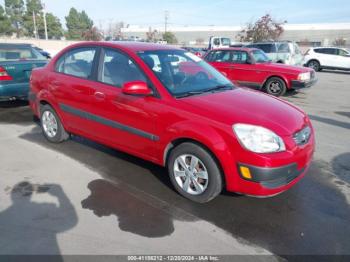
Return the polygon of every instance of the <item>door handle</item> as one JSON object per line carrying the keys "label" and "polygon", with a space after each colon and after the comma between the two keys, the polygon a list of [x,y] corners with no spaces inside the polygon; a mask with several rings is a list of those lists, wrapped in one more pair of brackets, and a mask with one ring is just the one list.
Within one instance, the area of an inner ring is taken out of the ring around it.
{"label": "door handle", "polygon": [[105,95],[104,93],[100,92],[95,92],[94,95],[95,98],[99,100],[104,100],[106,96]]}

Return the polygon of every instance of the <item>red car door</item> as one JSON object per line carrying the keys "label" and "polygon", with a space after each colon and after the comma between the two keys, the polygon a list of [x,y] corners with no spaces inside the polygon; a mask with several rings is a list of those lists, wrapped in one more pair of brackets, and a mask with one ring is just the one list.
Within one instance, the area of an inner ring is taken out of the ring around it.
{"label": "red car door", "polygon": [[255,88],[259,89],[262,83],[261,76],[261,72],[250,56],[248,52],[241,50],[232,50],[232,57],[231,80],[236,84],[240,86]]}
{"label": "red car door", "polygon": [[84,47],[84,48],[75,49],[65,54],[57,61],[55,69],[49,76],[48,87],[50,91],[54,96],[62,114],[61,116],[65,124],[69,126],[70,130],[74,131],[81,134],[88,134],[94,129],[89,120],[84,117],[84,112],[90,111],[91,93],[95,83],[90,79],[93,71],[93,65],[96,52],[95,48]]}
{"label": "red car door", "polygon": [[213,66],[224,75],[228,78],[231,79],[231,66],[232,68],[231,59],[231,52],[228,50],[215,50],[211,52],[210,52],[205,59]]}
{"label": "red car door", "polygon": [[92,93],[91,112],[91,118],[96,124],[95,134],[101,142],[113,145],[116,147],[139,156],[144,157],[149,159],[154,157],[155,142],[160,138],[155,134],[155,122],[156,116],[153,109],[157,107],[159,99],[153,96],[133,96],[122,93],[122,87],[124,83],[132,81],[148,81],[141,71],[127,55],[114,49],[102,49],[99,70],[98,81],[94,86]]}

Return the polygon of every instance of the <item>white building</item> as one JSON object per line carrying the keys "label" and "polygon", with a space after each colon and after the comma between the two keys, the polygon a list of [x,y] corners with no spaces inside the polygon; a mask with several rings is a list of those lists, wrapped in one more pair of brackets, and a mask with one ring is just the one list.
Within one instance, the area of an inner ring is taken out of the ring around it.
{"label": "white building", "polygon": [[[304,42],[308,41],[315,45],[323,45],[325,46],[332,45],[335,40],[341,38],[346,40],[348,45],[350,45],[350,23],[333,23],[329,24],[288,24],[284,25],[284,32],[280,40],[287,40],[299,42]],[[173,27],[169,26],[168,31],[174,32],[180,44],[195,44],[199,40],[203,40],[205,45],[207,43],[210,36],[222,36],[229,37],[233,40],[235,40],[238,34],[242,29],[242,26],[195,26]],[[123,28],[122,31],[124,37],[138,37],[146,39],[146,33],[151,29],[148,26],[142,26],[132,25],[127,28]],[[152,30],[156,30],[159,32],[164,32],[164,27],[159,28],[151,28]]]}

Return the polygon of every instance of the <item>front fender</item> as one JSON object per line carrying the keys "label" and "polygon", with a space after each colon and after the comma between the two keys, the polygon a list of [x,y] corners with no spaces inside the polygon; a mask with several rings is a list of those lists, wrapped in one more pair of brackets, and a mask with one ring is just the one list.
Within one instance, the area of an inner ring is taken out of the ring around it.
{"label": "front fender", "polygon": [[165,166],[166,162],[167,156],[171,149],[177,141],[181,140],[186,141],[191,141],[196,142],[207,148],[214,156],[217,160],[224,174],[226,182],[232,181],[232,175],[236,166],[235,161],[234,155],[231,149],[228,145],[225,140],[225,136],[224,131],[209,125],[204,125],[200,123],[192,121],[184,121],[168,127],[161,138],[161,143],[159,152],[159,156],[162,160],[162,165]]}

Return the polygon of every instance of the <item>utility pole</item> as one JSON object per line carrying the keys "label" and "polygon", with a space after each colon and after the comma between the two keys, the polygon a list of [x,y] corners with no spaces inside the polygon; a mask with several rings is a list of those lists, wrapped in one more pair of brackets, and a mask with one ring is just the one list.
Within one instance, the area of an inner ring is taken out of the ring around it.
{"label": "utility pole", "polygon": [[45,35],[45,39],[48,40],[48,34],[47,30],[46,15],[45,5],[44,3],[42,4],[43,8],[43,17],[44,23]]}
{"label": "utility pole", "polygon": [[167,31],[167,29],[169,17],[169,11],[166,10],[165,13],[165,34]]}
{"label": "utility pole", "polygon": [[34,32],[34,36],[36,40],[38,37],[38,33],[36,23],[36,18],[34,10],[32,14],[33,14],[33,18]]}

